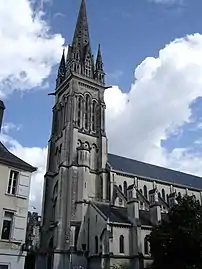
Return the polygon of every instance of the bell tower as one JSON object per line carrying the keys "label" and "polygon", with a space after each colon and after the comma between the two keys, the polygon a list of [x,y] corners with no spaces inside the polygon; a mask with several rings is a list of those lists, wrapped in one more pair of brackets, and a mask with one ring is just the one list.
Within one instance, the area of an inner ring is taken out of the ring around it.
{"label": "bell tower", "polygon": [[[67,268],[68,255],[65,255],[73,244],[79,249],[78,239],[80,226],[85,216],[88,203],[91,200],[106,200],[107,176],[106,172],[107,154],[107,141],[105,129],[105,111],[106,107],[104,102],[105,80],[105,76],[100,44],[98,48],[97,58],[95,62],[91,50],[86,8],[85,0],[82,0],[74,34],[72,44],[68,46],[68,52],[63,51],[61,60],[59,65],[55,91],[52,95],[56,98],[53,110],[52,129],[49,141],[48,153],[47,170],[45,177],[42,220],[41,249],[45,251],[52,249],[51,254],[47,257],[46,264],[52,264],[50,268],[56,269],[63,268]],[[46,268],[44,264],[41,268]],[[73,226],[76,222],[77,226]]]}

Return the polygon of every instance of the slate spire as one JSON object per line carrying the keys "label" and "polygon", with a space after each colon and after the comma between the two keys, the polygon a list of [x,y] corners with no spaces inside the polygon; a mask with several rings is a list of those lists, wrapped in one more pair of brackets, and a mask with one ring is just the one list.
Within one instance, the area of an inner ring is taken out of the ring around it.
{"label": "slate spire", "polygon": [[63,51],[61,59],[58,70],[58,76],[56,81],[57,87],[63,82],[65,78],[66,68],[65,52],[65,49],[63,49]]}
{"label": "slate spire", "polygon": [[103,84],[105,83],[105,75],[103,67],[103,62],[102,57],[100,44],[99,43],[98,49],[96,62],[95,67],[95,79],[99,82]]}
{"label": "slate spire", "polygon": [[90,38],[88,26],[87,13],[86,8],[86,4],[85,0],[82,0],[78,16],[75,30],[72,45],[72,47],[76,47],[75,46],[81,50],[87,45],[90,43]]}

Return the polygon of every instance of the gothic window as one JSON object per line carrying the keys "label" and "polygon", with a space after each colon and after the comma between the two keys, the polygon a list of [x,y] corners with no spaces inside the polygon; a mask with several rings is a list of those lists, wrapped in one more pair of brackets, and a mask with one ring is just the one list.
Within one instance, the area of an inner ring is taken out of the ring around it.
{"label": "gothic window", "polygon": [[60,112],[60,118],[61,116],[60,121],[60,127],[61,125],[60,129],[62,130],[64,126],[63,124],[64,122],[63,118],[64,120],[64,107],[62,104],[60,107],[61,114]]}
{"label": "gothic window", "polygon": [[144,239],[144,253],[145,255],[149,255],[149,243],[147,237],[147,235]]}
{"label": "gothic window", "polygon": [[77,107],[77,126],[81,128],[82,122],[82,97],[80,96],[78,96]]}
{"label": "gothic window", "polygon": [[119,251],[120,253],[124,253],[124,237],[122,234],[119,238]]}
{"label": "gothic window", "polygon": [[67,122],[68,114],[68,96],[64,106],[64,124],[68,123]]}
{"label": "gothic window", "polygon": [[162,198],[165,202],[165,191],[166,190],[162,189]]}
{"label": "gothic window", "polygon": [[107,176],[106,190],[106,198],[109,202],[110,198],[110,174],[108,171]]}
{"label": "gothic window", "polygon": [[167,194],[166,196],[167,200],[167,204],[169,205],[169,195]]}
{"label": "gothic window", "polygon": [[[119,197],[119,204],[122,205],[122,199],[123,198]],[[119,185],[119,188],[122,193],[122,187],[123,186]]]}
{"label": "gothic window", "polygon": [[127,183],[128,182],[124,181],[124,194],[127,198]]}
{"label": "gothic window", "polygon": [[79,53],[77,51],[76,56],[76,60],[79,60]]}
{"label": "gothic window", "polygon": [[148,198],[147,187],[148,186],[144,185],[144,197],[147,199]]}
{"label": "gothic window", "polygon": [[100,176],[100,198],[103,199],[103,178],[104,177]]}
{"label": "gothic window", "polygon": [[142,189],[139,190],[141,194],[143,194]]}
{"label": "gothic window", "polygon": [[95,132],[96,132],[96,115],[97,105],[96,101],[93,101],[92,108],[92,131]]}
{"label": "gothic window", "polygon": [[52,269],[53,267],[53,258],[54,260],[53,251],[53,238],[51,238],[49,242],[49,249],[47,263],[47,268]]}
{"label": "gothic window", "polygon": [[98,251],[98,236],[95,236],[95,252],[97,255]]}
{"label": "gothic window", "polygon": [[54,128],[56,136],[58,133],[58,111],[56,108],[54,112],[55,117],[53,118],[55,118],[54,120],[55,122],[54,123]]}
{"label": "gothic window", "polygon": [[178,194],[179,198],[181,198],[181,193],[179,191]]}
{"label": "gothic window", "polygon": [[85,100],[85,129],[88,130],[89,130],[90,124],[90,105],[91,107],[90,96],[87,94],[86,93]]}

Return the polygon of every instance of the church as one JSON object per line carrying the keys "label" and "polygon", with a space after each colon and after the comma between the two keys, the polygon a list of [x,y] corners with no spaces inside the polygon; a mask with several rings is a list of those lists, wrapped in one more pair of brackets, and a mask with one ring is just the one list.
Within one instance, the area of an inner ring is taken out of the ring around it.
{"label": "church", "polygon": [[55,103],[53,109],[52,129],[49,141],[47,168],[44,181],[42,220],[39,254],[37,258],[37,269],[67,269],[71,268],[96,269],[105,269],[128,263],[135,269],[145,269],[151,261],[150,248],[147,238],[153,227],[167,217],[168,208],[175,204],[177,195],[195,195],[196,199],[202,201],[202,179],[199,177],[115,155],[108,152],[108,143],[105,125],[105,110],[104,93],[106,88],[104,67],[100,44],[98,48],[96,59],[92,55],[86,9],[86,1],[82,0],[77,21],[72,43],[69,47],[67,55],[63,52],[57,75],[56,88],[54,93]]}

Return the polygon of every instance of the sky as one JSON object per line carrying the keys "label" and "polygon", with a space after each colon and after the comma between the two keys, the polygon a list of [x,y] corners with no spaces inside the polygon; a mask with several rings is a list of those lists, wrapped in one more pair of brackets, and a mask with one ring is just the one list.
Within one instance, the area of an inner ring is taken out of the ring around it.
{"label": "sky", "polygon": [[[92,50],[94,55],[100,42],[103,56],[105,71],[107,75],[107,84],[113,87],[106,90],[105,95],[107,122],[107,133],[109,141],[109,151],[121,155],[202,176],[202,18],[201,14],[202,6],[201,0],[101,0],[86,0]],[[15,0],[17,5],[13,5],[13,0],[1,0],[0,5],[0,97],[4,102],[6,107],[3,125],[0,137],[2,142],[15,154],[32,165],[38,167],[38,171],[32,175],[32,179],[30,199],[30,209],[33,205],[40,213],[41,207],[41,201],[47,154],[47,143],[50,133],[53,101],[53,97],[47,95],[55,90],[55,82],[58,64],[63,50],[71,43],[80,4],[80,0]]]}

